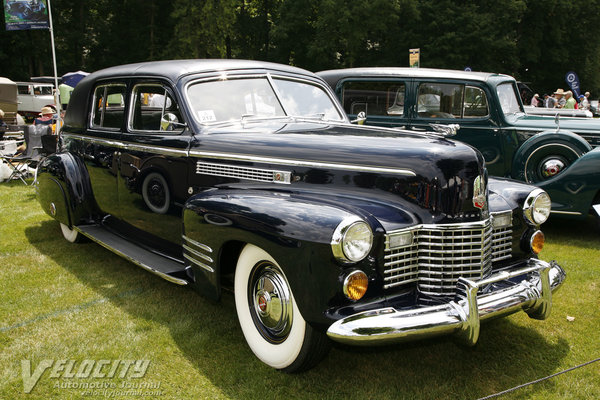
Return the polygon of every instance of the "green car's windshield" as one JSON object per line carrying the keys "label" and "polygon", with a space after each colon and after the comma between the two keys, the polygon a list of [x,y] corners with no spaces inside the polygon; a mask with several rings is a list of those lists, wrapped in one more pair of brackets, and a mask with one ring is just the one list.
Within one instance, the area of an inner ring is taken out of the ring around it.
{"label": "green car's windshield", "polygon": [[205,124],[240,121],[245,119],[262,118],[301,117],[340,121],[345,120],[331,98],[323,88],[309,83],[286,79],[262,77],[234,78],[200,82],[190,85],[187,90],[189,102],[195,118],[201,123]]}
{"label": "green car's windshield", "polygon": [[518,100],[517,93],[515,87],[512,83],[508,82],[497,86],[497,92],[500,104],[505,115],[511,115],[517,113],[524,112]]}

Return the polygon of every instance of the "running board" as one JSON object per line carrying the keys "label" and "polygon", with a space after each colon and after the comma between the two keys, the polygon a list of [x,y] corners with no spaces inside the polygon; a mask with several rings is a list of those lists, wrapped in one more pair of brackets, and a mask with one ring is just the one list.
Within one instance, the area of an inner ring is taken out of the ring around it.
{"label": "running board", "polygon": [[185,271],[186,267],[182,264],[154,253],[124,239],[101,225],[82,225],[72,227],[86,237],[97,243],[120,256],[150,272],[170,282],[180,285],[187,285],[188,281],[173,275],[185,275]]}

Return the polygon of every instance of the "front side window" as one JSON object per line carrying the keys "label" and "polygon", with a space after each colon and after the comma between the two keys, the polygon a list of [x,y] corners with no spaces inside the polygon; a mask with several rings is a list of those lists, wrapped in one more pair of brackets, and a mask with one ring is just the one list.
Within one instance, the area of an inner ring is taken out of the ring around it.
{"label": "front side window", "polygon": [[517,97],[517,92],[515,86],[511,83],[507,82],[497,86],[497,92],[500,104],[504,114],[506,115],[518,113],[523,111]]}
{"label": "front side window", "polygon": [[327,119],[343,120],[342,116],[338,113],[334,103],[324,90],[318,86],[291,80],[279,79],[269,80],[266,76],[257,78],[236,78],[194,83],[188,87],[188,97],[194,117],[201,123],[207,124],[231,121],[238,121],[244,118],[273,118],[289,116],[304,117],[315,117]]}
{"label": "front side window", "polygon": [[424,83],[419,85],[417,101],[417,112],[419,117],[428,118],[460,118],[462,114],[462,109],[464,85],[454,84]]}
{"label": "front side window", "polygon": [[477,87],[468,86],[465,88],[464,111],[464,118],[479,118],[488,116],[489,112],[488,103],[485,93],[482,89]]}
{"label": "front side window", "polygon": [[100,85],[95,88],[92,106],[91,126],[95,128],[114,129],[120,129],[123,123],[124,113],[124,103],[126,88],[124,84],[117,83],[113,84],[106,84]]}
{"label": "front side window", "polygon": [[132,104],[130,110],[129,125],[129,129],[135,131],[181,131],[183,128],[181,114],[177,103],[165,86],[157,83],[147,83],[134,86],[131,98]]}
{"label": "front side window", "polygon": [[342,97],[343,107],[347,114],[355,115],[363,111],[369,116],[403,116],[406,93],[406,87],[404,83],[392,82],[351,81],[350,81],[343,84]]}

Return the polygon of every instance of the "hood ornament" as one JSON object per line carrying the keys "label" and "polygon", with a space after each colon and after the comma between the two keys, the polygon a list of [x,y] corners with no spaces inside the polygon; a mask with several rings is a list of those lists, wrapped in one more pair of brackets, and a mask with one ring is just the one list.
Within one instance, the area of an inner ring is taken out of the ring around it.
{"label": "hood ornament", "polygon": [[474,207],[484,210],[487,206],[486,199],[486,188],[485,181],[482,175],[480,175],[475,178],[474,182],[473,191],[473,203]]}
{"label": "hood ornament", "polygon": [[447,125],[443,124],[436,124],[433,123],[429,124],[433,129],[435,133],[434,134],[445,137],[450,137],[455,136],[460,128],[460,124],[451,124]]}

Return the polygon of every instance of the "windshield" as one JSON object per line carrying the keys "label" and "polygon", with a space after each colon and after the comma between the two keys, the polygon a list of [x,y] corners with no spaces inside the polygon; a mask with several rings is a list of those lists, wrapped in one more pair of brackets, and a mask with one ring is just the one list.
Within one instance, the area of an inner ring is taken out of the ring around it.
{"label": "windshield", "polygon": [[238,78],[195,83],[188,87],[188,96],[194,116],[199,122],[205,124],[237,121],[247,118],[306,117],[342,121],[343,117],[337,110],[335,104],[322,88],[308,83],[276,78],[271,81],[266,77],[256,78]]}
{"label": "windshield", "polygon": [[523,111],[517,97],[517,93],[513,84],[511,83],[504,83],[497,86],[497,90],[498,96],[503,112],[505,115],[518,113]]}

